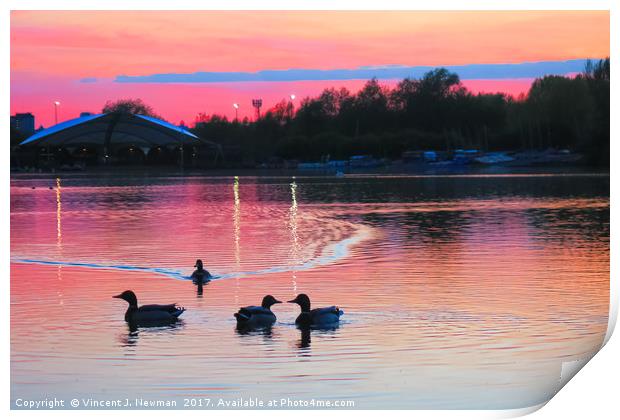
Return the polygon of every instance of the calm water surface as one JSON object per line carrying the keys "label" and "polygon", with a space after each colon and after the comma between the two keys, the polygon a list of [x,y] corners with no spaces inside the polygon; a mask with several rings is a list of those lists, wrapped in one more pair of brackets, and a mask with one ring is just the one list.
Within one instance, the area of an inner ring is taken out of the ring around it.
{"label": "calm water surface", "polygon": [[[596,351],[606,332],[609,295],[609,177],[605,175],[302,178],[114,177],[77,175],[58,179],[14,177],[11,181],[11,398],[68,398],[250,398],[339,399],[355,401],[355,408],[517,408],[544,402],[557,391],[562,362],[576,360]],[[258,303],[267,292],[284,301],[306,292],[316,306],[339,305],[346,312],[338,329],[303,332],[293,326],[298,307],[288,304],[274,306],[278,321],[269,332],[237,333],[233,314],[238,307]],[[178,303],[188,310],[174,326],[130,331],[123,319],[126,303],[110,297],[127,289],[135,290],[140,303]],[[197,257],[218,277],[206,287],[201,297],[187,278]]]}

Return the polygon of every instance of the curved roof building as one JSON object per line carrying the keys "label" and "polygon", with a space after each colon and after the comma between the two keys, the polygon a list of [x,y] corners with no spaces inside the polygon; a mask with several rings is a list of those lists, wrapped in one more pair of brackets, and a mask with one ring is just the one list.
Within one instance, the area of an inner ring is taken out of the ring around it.
{"label": "curved roof building", "polygon": [[87,146],[102,148],[105,155],[112,154],[117,150],[128,147],[134,147],[142,149],[146,153],[154,147],[201,146],[205,145],[220,149],[219,144],[201,139],[186,129],[152,117],[137,114],[117,113],[87,115],[60,123],[38,132],[23,141],[19,146],[62,147],[68,149]]}

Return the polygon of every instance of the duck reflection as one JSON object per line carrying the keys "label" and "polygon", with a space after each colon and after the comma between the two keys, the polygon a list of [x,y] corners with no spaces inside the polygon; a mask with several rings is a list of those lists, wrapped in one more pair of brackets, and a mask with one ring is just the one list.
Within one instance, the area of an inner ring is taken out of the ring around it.
{"label": "duck reflection", "polygon": [[207,285],[210,283],[198,282],[194,282],[195,285],[196,283],[197,289],[197,297],[202,298],[204,291],[204,287],[205,283]]}
{"label": "duck reflection", "polygon": [[[312,337],[313,333],[316,336],[327,336],[336,337],[335,333],[340,327],[340,325],[336,324],[325,327],[314,327],[298,326],[297,328],[300,333],[300,339],[296,342],[296,347],[301,350],[309,350],[311,346]],[[308,356],[310,354],[306,351],[304,351],[299,354]]]}
{"label": "duck reflection", "polygon": [[154,335],[171,334],[176,334],[184,328],[185,324],[183,320],[178,320],[165,324],[160,323],[152,325],[147,325],[132,323],[127,323],[128,333],[119,334],[119,338],[118,340],[121,347],[130,348],[137,346],[140,336],[146,337]]}
{"label": "duck reflection", "polygon": [[262,336],[266,341],[272,341],[274,336],[273,333],[273,329],[271,325],[267,326],[260,327],[256,327],[252,328],[253,327],[241,326],[237,325],[235,329],[236,333],[241,337],[253,337],[258,336],[258,337]]}
{"label": "duck reflection", "polygon": [[311,332],[310,328],[299,328],[301,335],[300,339],[297,344],[297,348],[302,349],[306,349],[310,347],[311,341]]}

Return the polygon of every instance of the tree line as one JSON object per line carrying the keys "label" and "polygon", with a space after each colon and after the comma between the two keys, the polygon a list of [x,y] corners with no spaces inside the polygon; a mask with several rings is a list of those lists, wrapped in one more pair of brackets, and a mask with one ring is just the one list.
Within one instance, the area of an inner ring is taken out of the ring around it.
{"label": "tree line", "polygon": [[379,158],[399,158],[406,150],[448,150],[473,148],[487,151],[565,149],[585,154],[588,164],[609,166],[610,62],[608,58],[594,62],[589,60],[582,73],[571,77],[549,75],[535,80],[527,94],[515,98],[505,94],[472,93],[463,86],[458,75],[441,67],[428,72],[420,79],[406,78],[390,89],[372,78],[355,94],[344,88],[327,88],[318,96],[304,98],[296,110],[291,101],[283,100],[254,121],[231,121],[220,115],[200,115],[193,130],[199,136],[223,144],[227,160],[252,163],[274,159],[296,159],[302,161],[314,161],[328,156],[333,159],[347,159],[352,155],[369,154]]}
{"label": "tree line", "polygon": [[[315,161],[323,159],[347,159],[353,155],[369,154],[377,158],[397,159],[407,150],[447,151],[470,148],[486,151],[565,149],[584,154],[587,164],[609,167],[610,119],[610,59],[588,61],[582,73],[571,77],[551,75],[536,79],[527,94],[515,98],[502,93],[473,93],[464,87],[458,75],[441,67],[428,72],[419,79],[405,78],[392,88],[383,85],[376,79],[368,80],[359,92],[353,93],[344,88],[326,88],[317,97],[305,97],[296,109],[291,101],[283,100],[267,111],[255,121],[228,120],[227,116],[199,114],[192,131],[200,137],[220,143],[223,147],[226,161],[233,165],[247,165],[284,159]],[[126,99],[106,103],[102,112],[131,112],[160,118],[152,108],[139,99]],[[18,144],[24,137],[11,128],[11,146]]]}

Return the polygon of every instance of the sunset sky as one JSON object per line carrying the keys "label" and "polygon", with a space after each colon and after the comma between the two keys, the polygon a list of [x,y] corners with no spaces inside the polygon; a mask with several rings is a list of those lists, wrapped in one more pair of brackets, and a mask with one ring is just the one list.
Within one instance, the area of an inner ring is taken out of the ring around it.
{"label": "sunset sky", "polygon": [[[83,111],[99,112],[106,101],[124,98],[141,98],[173,124],[182,120],[191,125],[198,113],[234,115],[233,103],[240,103],[239,116],[252,116],[251,98],[263,98],[265,110],[292,93],[299,99],[318,94],[323,88],[344,86],[355,92],[370,75],[377,75],[384,84],[393,86],[402,75],[420,76],[427,66],[457,66],[465,85],[473,91],[519,93],[526,92],[533,78],[548,73],[571,74],[581,69],[581,62],[567,61],[610,56],[609,12],[603,11],[436,12],[349,12],[141,11],[14,11],[11,15],[11,112],[34,112],[37,125],[50,126],[54,121],[53,101],[60,101],[59,120],[75,118]],[[516,64],[508,67],[489,66],[498,64]],[[540,65],[523,65],[532,62],[547,62]]]}

